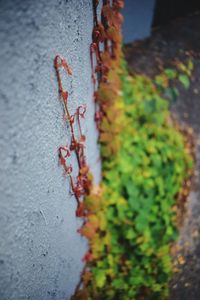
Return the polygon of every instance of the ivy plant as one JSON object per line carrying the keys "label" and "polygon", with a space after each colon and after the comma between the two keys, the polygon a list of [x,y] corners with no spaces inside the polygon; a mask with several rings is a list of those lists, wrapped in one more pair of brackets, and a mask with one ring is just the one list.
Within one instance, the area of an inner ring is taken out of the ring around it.
{"label": "ivy plant", "polygon": [[88,216],[85,224],[80,230],[81,234],[89,239],[89,250],[85,257],[87,264],[82,279],[83,286],[78,291],[73,299],[81,299],[132,300],[136,299],[163,300],[168,298],[168,284],[172,274],[172,263],[170,253],[170,247],[177,237],[176,218],[175,210],[176,198],[185,180],[190,176],[193,163],[192,158],[185,147],[185,139],[179,130],[175,128],[169,112],[169,102],[162,97],[163,92],[168,88],[168,83],[165,87],[160,79],[166,78],[170,80],[177,78],[186,86],[186,81],[174,70],[167,70],[153,81],[142,75],[129,76],[126,70],[126,65],[123,60],[119,69],[111,68],[108,77],[110,88],[103,82],[99,89],[99,97],[107,107],[107,113],[100,124],[100,136],[102,163],[102,182],[100,186],[92,191],[85,201]]}

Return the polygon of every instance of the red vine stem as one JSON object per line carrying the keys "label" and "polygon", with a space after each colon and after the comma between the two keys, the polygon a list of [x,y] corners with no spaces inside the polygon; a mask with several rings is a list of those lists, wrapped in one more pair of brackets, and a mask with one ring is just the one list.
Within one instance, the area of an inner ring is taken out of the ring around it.
{"label": "red vine stem", "polygon": [[[89,180],[88,175],[89,168],[86,164],[84,149],[85,135],[83,135],[81,127],[80,118],[84,118],[86,111],[86,106],[82,105],[78,107],[74,115],[70,115],[68,108],[68,92],[63,89],[60,73],[60,69],[63,68],[68,75],[72,75],[72,70],[64,59],[57,55],[54,60],[54,65],[56,72],[58,83],[59,89],[59,93],[63,101],[64,110],[65,114],[70,126],[71,136],[71,141],[70,146],[61,146],[59,149],[59,157],[60,163],[63,167],[65,172],[69,177],[72,190],[76,198],[77,202],[77,206],[76,215],[80,217],[86,215],[83,204],[80,199],[89,191],[89,185],[91,184],[91,180]],[[76,178],[76,184],[71,176],[72,170],[72,166],[66,164],[66,158],[70,157],[72,151],[75,152],[79,168],[79,172]],[[77,118],[79,133],[79,139],[77,140],[75,136],[74,129],[74,120],[76,116]],[[65,154],[64,156],[63,151]]]}
{"label": "red vine stem", "polygon": [[59,92],[63,100],[63,102],[65,114],[70,125],[70,127],[72,135],[72,140],[75,140],[75,137],[73,128],[72,124],[73,124],[72,116],[70,114],[68,110],[67,103],[68,105],[68,92],[63,90],[60,74],[59,68],[64,68],[68,75],[72,75],[72,71],[70,67],[68,65],[65,60],[58,55],[55,57],[54,64],[56,71],[58,82],[59,88]]}

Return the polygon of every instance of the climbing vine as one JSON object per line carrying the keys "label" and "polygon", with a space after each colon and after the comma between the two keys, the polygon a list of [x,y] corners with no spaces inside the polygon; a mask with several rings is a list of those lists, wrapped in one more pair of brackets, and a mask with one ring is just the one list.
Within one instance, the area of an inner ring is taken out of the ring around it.
{"label": "climbing vine", "polygon": [[[64,169],[65,173],[69,176],[71,187],[77,201],[77,205],[76,216],[81,217],[85,216],[84,208],[82,200],[82,197],[88,194],[92,183],[91,178],[89,175],[89,169],[86,163],[85,152],[84,150],[85,146],[85,136],[82,132],[80,119],[84,119],[86,111],[86,106],[82,105],[77,107],[75,114],[70,114],[68,108],[68,92],[63,89],[60,73],[60,69],[63,68],[68,75],[72,76],[72,71],[68,64],[66,63],[65,59],[57,55],[54,60],[54,64],[57,76],[58,83],[59,89],[59,93],[62,100],[66,119],[69,125],[71,134],[71,140],[69,145],[59,147],[59,160]],[[71,156],[71,152],[75,153],[79,169],[79,172],[74,182],[72,174],[73,169],[72,166],[67,164],[67,159]],[[75,135],[74,130],[75,119],[77,119],[79,134],[78,139]]]}
{"label": "climbing vine", "polygon": [[[168,285],[172,272],[172,266],[170,254],[171,245],[177,237],[176,216],[176,200],[183,185],[191,175],[192,159],[188,151],[185,147],[185,138],[175,126],[168,111],[168,103],[162,96],[166,91],[168,98],[174,93],[173,86],[165,85],[166,81],[170,82],[173,78],[179,78],[184,85],[188,87],[186,73],[182,72],[182,78],[175,70],[167,70],[162,74],[151,80],[144,76],[129,76],[123,57],[121,47],[121,31],[122,17],[119,10],[123,7],[123,0],[103,0],[100,21],[97,16],[98,0],[93,0],[94,26],[90,48],[91,66],[91,78],[93,85],[93,97],[95,105],[95,119],[99,133],[99,142],[101,146],[102,170],[102,180],[99,186],[94,185],[87,165],[84,150],[85,138],[81,129],[81,122],[84,118],[87,109],[83,105],[78,107],[74,115],[70,115],[68,108],[68,93],[63,89],[60,76],[61,67],[71,76],[72,72],[65,60],[57,55],[55,59],[55,67],[58,79],[59,91],[63,104],[66,117],[71,133],[71,144],[59,147],[59,160],[70,180],[72,189],[77,201],[76,216],[84,218],[84,224],[79,230],[80,234],[87,238],[89,246],[88,250],[84,257],[85,265],[80,280],[72,300],[100,300],[167,299],[168,293]],[[72,176],[72,166],[67,164],[67,158],[75,151],[79,168],[79,174],[74,180]],[[75,119],[79,129],[79,136],[75,137],[74,130]],[[192,70],[190,65],[186,70]]]}

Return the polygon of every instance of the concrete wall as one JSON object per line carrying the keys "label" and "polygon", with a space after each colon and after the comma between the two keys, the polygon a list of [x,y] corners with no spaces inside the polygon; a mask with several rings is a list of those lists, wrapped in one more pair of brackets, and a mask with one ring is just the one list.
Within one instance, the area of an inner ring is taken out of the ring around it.
{"label": "concrete wall", "polygon": [[151,32],[151,26],[153,19],[155,0],[125,0],[125,6],[123,10],[124,20],[123,29],[124,41],[125,43],[129,43],[136,40],[145,38],[149,36]]}
{"label": "concrete wall", "polygon": [[[88,161],[97,182],[100,177],[99,153],[97,143],[97,131],[93,120],[94,110],[92,99],[91,73],[89,51],[93,24],[92,1],[84,0],[23,0],[0,1],[0,139],[0,285],[0,299],[27,300],[69,299],[77,284],[82,267],[81,259],[86,251],[86,241],[76,233],[82,222],[75,217],[76,202],[70,191],[68,179],[63,176],[63,169],[58,164],[58,147],[69,142],[69,133],[64,122],[62,105],[58,98],[58,87],[53,62],[55,55],[59,54],[64,56],[72,68],[73,72],[73,78],[62,75],[70,95],[69,101],[71,113],[79,104],[86,103],[88,107],[83,127],[87,137],[87,145],[86,149]],[[71,159],[74,166],[75,161]]]}

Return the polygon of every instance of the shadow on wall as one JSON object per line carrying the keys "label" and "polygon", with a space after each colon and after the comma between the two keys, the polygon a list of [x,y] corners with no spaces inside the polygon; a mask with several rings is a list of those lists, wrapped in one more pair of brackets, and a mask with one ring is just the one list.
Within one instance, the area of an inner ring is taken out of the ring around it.
{"label": "shadow on wall", "polygon": [[172,20],[177,18],[182,17],[200,10],[200,1],[198,0],[182,1],[184,0],[125,0],[125,6],[123,10],[124,22],[123,27],[124,43],[128,43],[132,42],[136,40],[143,39],[149,37],[151,33],[151,28],[154,27],[164,25],[168,23]]}
{"label": "shadow on wall", "polygon": [[123,10],[124,21],[123,28],[124,43],[129,43],[135,40],[141,39],[145,38],[149,36],[151,32],[151,26],[153,18],[154,12],[155,0],[125,0],[125,6]]}

